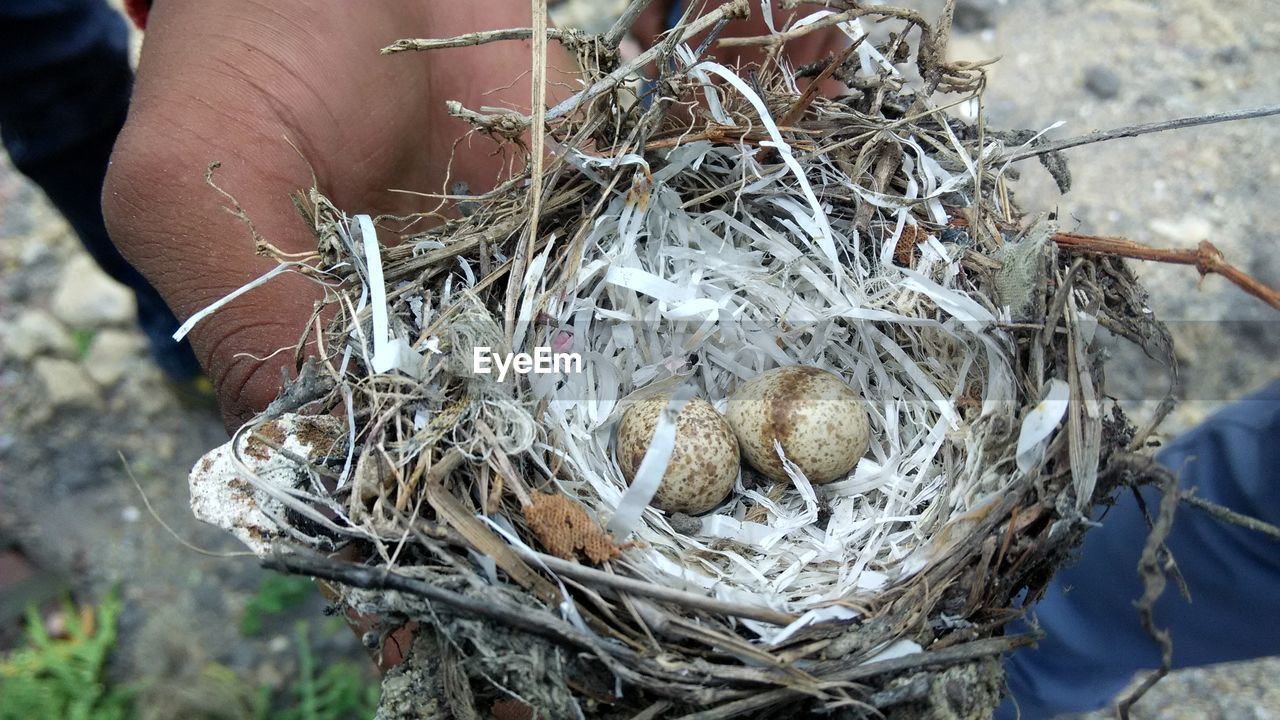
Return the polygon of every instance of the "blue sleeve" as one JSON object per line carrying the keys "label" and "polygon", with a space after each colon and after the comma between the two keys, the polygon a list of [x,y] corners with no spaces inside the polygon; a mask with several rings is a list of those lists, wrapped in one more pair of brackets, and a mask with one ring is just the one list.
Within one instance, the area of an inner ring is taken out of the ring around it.
{"label": "blue sleeve", "polygon": [[[1059,572],[1042,602],[1033,611],[1046,635],[1037,648],[1012,653],[1006,663],[1010,693],[1027,719],[1049,718],[1061,713],[1091,711],[1105,706],[1127,685],[1136,671],[1159,666],[1159,648],[1142,628],[1134,603],[1143,591],[1136,569],[1148,530],[1133,495],[1126,493],[1100,520],[1103,526],[1087,532],[1078,563]],[[1156,624],[1171,631],[1175,668],[1280,654],[1280,557],[1280,544],[1258,533],[1217,521],[1200,511],[1180,506],[1168,544],[1193,596],[1189,604],[1172,584],[1155,607]],[[1274,524],[1280,524],[1280,380],[1251,396],[1231,405],[1168,446],[1157,459],[1178,474],[1181,488],[1195,487],[1201,497]],[[1160,493],[1148,487],[1143,494],[1149,508],[1157,507]],[[1014,718],[1014,706],[1007,699],[996,717]]]}
{"label": "blue sleeve", "polygon": [[0,135],[16,166],[36,164],[120,123],[128,101],[132,79],[127,53],[128,33],[126,21],[103,0],[5,0],[0,3]]}

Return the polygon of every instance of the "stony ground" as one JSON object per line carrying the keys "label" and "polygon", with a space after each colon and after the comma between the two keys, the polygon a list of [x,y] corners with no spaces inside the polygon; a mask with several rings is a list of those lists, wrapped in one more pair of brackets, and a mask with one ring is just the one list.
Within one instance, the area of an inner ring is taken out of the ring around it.
{"label": "stony ground", "polygon": [[[210,667],[226,667],[252,685],[281,686],[293,672],[292,625],[279,622],[258,638],[242,638],[234,629],[263,576],[249,559],[207,557],[185,547],[150,516],[125,472],[122,454],[160,517],[186,542],[214,551],[235,550],[231,541],[189,519],[183,478],[196,457],[226,437],[210,409],[184,404],[146,359],[128,294],[100,275],[35,190],[0,164],[0,531],[23,541],[41,563],[64,577],[85,598],[97,597],[118,583],[126,601],[118,675],[127,679],[153,678],[150,693],[199,707]],[[994,126],[1041,128],[1063,119],[1059,136],[1156,119],[1265,104],[1280,99],[1280,23],[1269,0],[1212,3],[1205,0],[1031,0],[1008,2],[969,0],[963,6],[952,54],[969,59],[1003,56],[992,72],[985,112]],[[1065,224],[1082,232],[1121,235],[1155,245],[1184,248],[1209,238],[1234,262],[1274,286],[1280,284],[1280,204],[1273,202],[1280,175],[1280,121],[1272,118],[1077,149],[1070,154],[1075,188],[1061,197],[1038,166],[1027,164],[1017,197],[1025,208],[1059,209]],[[1154,312],[1173,323],[1188,398],[1169,427],[1186,429],[1215,407],[1275,378],[1280,336],[1274,314],[1214,276],[1198,287],[1194,271],[1183,267],[1143,266]],[[1141,718],[1280,718],[1280,661],[1269,660],[1180,673],[1158,686],[1134,711]],[[1108,389],[1141,415],[1164,386],[1134,352],[1117,346]],[[327,656],[358,657],[360,650],[345,631],[315,634]],[[590,17],[593,4],[580,0],[565,10]],[[318,618],[318,599],[292,616]]]}
{"label": "stony ground", "polygon": [[[994,126],[1041,129],[1061,119],[1065,125],[1050,135],[1064,137],[1124,125],[1277,103],[1280,98],[1280,77],[1272,71],[1280,59],[1280,20],[1267,0],[1142,2],[1127,0],[997,2],[973,0],[961,18],[966,29],[951,46],[953,57],[1001,59],[991,71],[985,111]],[[1270,200],[1280,176],[1280,120],[1273,118],[1182,131],[1078,148],[1069,152],[1074,189],[1060,196],[1045,171],[1027,162],[1017,198],[1025,209],[1058,210],[1066,228],[1087,233],[1122,236],[1160,247],[1193,248],[1202,238],[1214,242],[1234,264],[1275,287],[1280,283],[1280,206]],[[1188,267],[1148,264],[1137,267],[1152,292],[1150,308],[1172,326],[1184,379],[1184,401],[1166,429],[1184,430],[1222,402],[1238,398],[1278,376],[1273,360],[1280,351],[1280,316],[1216,276],[1198,286],[1196,273]],[[1117,397],[1136,401],[1158,399],[1164,379],[1127,348],[1120,348],[1108,390]]]}
{"label": "stony ground", "polygon": [[[192,404],[188,396],[176,392],[147,358],[142,336],[134,327],[133,296],[100,272],[37,191],[0,162],[0,537],[15,538],[49,576],[54,576],[80,600],[93,601],[117,586],[125,602],[115,674],[117,680],[144,684],[140,703],[153,718],[212,717],[236,720],[249,717],[248,701],[259,687],[282,689],[296,676],[295,620],[312,620],[311,641],[324,658],[349,657],[366,663],[352,633],[323,622],[318,595],[288,614],[268,617],[262,633],[244,638],[238,630],[247,605],[256,595],[265,573],[249,558],[200,555],[182,543],[221,553],[242,549],[219,531],[197,523],[189,513],[185,474],[202,453],[227,439],[220,421],[207,402]],[[143,497],[126,475],[126,462],[158,516],[175,531],[173,536],[146,509]],[[15,638],[11,628],[0,628],[0,645]]]}

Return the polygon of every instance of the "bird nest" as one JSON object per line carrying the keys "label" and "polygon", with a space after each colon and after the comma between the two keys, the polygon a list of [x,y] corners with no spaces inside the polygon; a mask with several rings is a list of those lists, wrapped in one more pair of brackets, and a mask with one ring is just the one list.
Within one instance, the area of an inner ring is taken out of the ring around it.
{"label": "bird nest", "polygon": [[[232,531],[274,567],[328,580],[339,605],[379,620],[366,638],[371,647],[397,641],[407,660],[386,675],[381,717],[788,717],[842,707],[847,716],[986,716],[1000,698],[999,655],[1030,640],[1003,633],[1025,598],[1033,602],[1090,525],[1090,511],[1136,474],[1130,451],[1146,439],[1103,394],[1098,332],[1119,333],[1161,352],[1166,334],[1143,304],[1144,293],[1119,259],[1061,244],[1051,216],[1027,216],[1012,202],[1010,157],[1034,155],[1038,135],[997,132],[947,113],[959,103],[979,104],[984,79],[980,65],[942,62],[948,16],[935,28],[910,10],[856,5],[816,13],[753,42],[775,49],[813,29],[835,25],[851,39],[849,49],[810,67],[790,67],[776,53],[765,66],[739,70],[708,59],[706,49],[722,21],[748,11],[741,0],[686,20],[638,60],[622,65],[610,34],[547,33],[576,51],[588,74],[580,94],[535,116],[451,107],[476,129],[523,151],[526,129],[537,126],[526,170],[488,194],[446,196],[454,218],[426,231],[404,233],[405,219],[348,215],[314,191],[302,206],[317,235],[318,254],[307,263],[284,257],[278,271],[302,272],[328,288],[312,332],[320,348],[272,407],[199,463],[191,478],[195,513]],[[870,450],[844,478],[816,485],[794,466],[783,483],[743,468],[727,500],[701,517],[662,512],[649,504],[671,451],[672,417],[659,420],[646,467],[628,484],[614,459],[612,434],[629,401],[659,391],[704,398],[719,409],[739,385],[768,369],[792,364],[822,368],[840,376],[867,403]],[[476,357],[541,349],[582,363],[550,373],[477,373]],[[389,50],[460,45],[471,38],[398,43]],[[833,99],[815,91],[832,77],[854,90]],[[643,88],[628,82],[648,62],[660,76]],[[416,627],[412,641],[391,632]]]}

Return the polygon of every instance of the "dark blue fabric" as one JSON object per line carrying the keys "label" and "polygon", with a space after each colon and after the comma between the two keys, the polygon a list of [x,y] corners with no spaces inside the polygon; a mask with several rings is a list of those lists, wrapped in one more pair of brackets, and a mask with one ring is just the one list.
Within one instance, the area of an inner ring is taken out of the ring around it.
{"label": "dark blue fabric", "polygon": [[[1159,646],[1143,631],[1134,603],[1143,591],[1136,570],[1148,530],[1135,500],[1129,493],[1101,519],[1102,526],[1087,533],[1079,563],[1060,572],[1034,613],[1046,635],[1037,648],[1014,652],[1006,661],[1010,692],[1027,720],[1102,708],[1130,681],[1136,671],[1159,666]],[[1176,668],[1280,654],[1280,544],[1256,533],[1220,522],[1199,511],[1182,506],[1178,511],[1168,544],[1191,592],[1189,604],[1172,582],[1155,608],[1155,623],[1171,631]],[[1247,398],[1231,405],[1168,446],[1157,459],[1178,474],[1181,487],[1196,487],[1201,497],[1274,524],[1280,523],[1280,384],[1280,380]],[[1008,699],[995,716],[1001,720],[1015,718],[1014,704]],[[1143,494],[1149,509],[1157,507],[1160,493],[1150,489]],[[1010,631],[1026,630],[1025,624]]]}
{"label": "dark blue fabric", "polygon": [[133,76],[127,58],[128,31],[124,19],[102,0],[0,0],[0,137],[15,167],[39,185],[73,228],[90,254],[109,275],[132,289],[137,297],[139,322],[150,341],[153,358],[170,377],[186,381],[201,372],[188,344],[170,339],[178,323],[156,291],[116,250],[105,229],[99,199],[113,143],[126,117]]}

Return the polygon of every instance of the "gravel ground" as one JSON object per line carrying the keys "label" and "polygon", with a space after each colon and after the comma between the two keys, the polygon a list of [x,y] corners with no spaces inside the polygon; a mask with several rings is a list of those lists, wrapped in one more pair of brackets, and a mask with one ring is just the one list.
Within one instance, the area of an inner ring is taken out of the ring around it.
{"label": "gravel ground", "polygon": [[[248,709],[227,698],[262,686],[279,690],[297,676],[294,622],[311,619],[314,650],[325,659],[350,658],[368,666],[352,632],[323,623],[319,595],[288,613],[269,618],[261,635],[243,638],[237,628],[265,573],[250,558],[202,556],[183,543],[221,553],[243,549],[220,531],[196,522],[189,511],[185,476],[198,457],[227,438],[211,405],[186,403],[147,358],[144,339],[134,325],[133,296],[97,270],[68,228],[33,187],[0,161],[0,536],[15,539],[46,574],[59,576],[79,600],[93,601],[118,586],[126,607],[120,621],[120,648],[111,671],[116,680],[143,684],[139,704],[154,718],[248,718]],[[174,537],[147,511],[141,495],[126,474],[123,456],[156,512],[182,540]],[[13,628],[0,628],[0,648],[14,639]]]}
{"label": "gravel ground", "polygon": [[[976,0],[966,4],[985,8],[951,46],[952,56],[970,58],[1002,57],[991,71],[986,111],[993,126],[1043,128],[1061,119],[1065,125],[1049,135],[1064,137],[1135,123],[1272,104],[1280,98],[1280,78],[1272,70],[1280,59],[1280,22],[1268,0],[1213,3],[1206,0],[1065,2],[1044,0],[1002,3]],[[1213,241],[1234,264],[1274,287],[1280,286],[1280,205],[1270,201],[1280,177],[1280,119],[1268,118],[1161,134],[1074,149],[1068,152],[1074,182],[1071,192],[1060,196],[1045,172],[1028,163],[1017,196],[1024,208],[1058,209],[1065,227],[1086,233],[1121,236],[1159,247],[1193,248],[1202,238]],[[1187,429],[1223,402],[1237,399],[1278,375],[1273,359],[1280,353],[1280,327],[1276,313],[1215,275],[1198,287],[1196,272],[1189,267],[1139,263],[1137,269],[1151,291],[1150,308],[1172,327],[1185,384],[1182,404],[1165,428],[1169,433]],[[1108,391],[1130,401],[1157,401],[1164,389],[1164,378],[1128,348],[1118,347]]]}
{"label": "gravel ground", "polygon": [[[237,549],[225,536],[190,519],[183,477],[196,458],[226,437],[210,409],[184,405],[146,359],[128,296],[95,271],[64,225],[30,186],[0,162],[0,533],[19,537],[44,566],[65,576],[82,596],[93,599],[118,583],[127,602],[116,674],[125,679],[153,678],[152,697],[174,696],[200,682],[201,668],[223,665],[254,684],[281,686],[292,675],[295,656],[287,625],[272,626],[263,637],[243,639],[231,631],[263,575],[247,558],[210,558],[185,548],[150,517],[120,463],[122,453],[160,516],[185,540],[216,552]],[[1280,99],[1280,25],[1271,0],[1171,0],[963,1],[951,54],[968,59],[1002,56],[992,72],[985,112],[994,126],[1042,128],[1063,119],[1057,137],[1156,119],[1265,104]],[[1274,286],[1280,286],[1280,205],[1272,200],[1280,172],[1280,120],[1270,119],[1127,140],[1070,151],[1074,188],[1062,197],[1044,172],[1029,162],[1016,189],[1023,208],[1058,209],[1066,226],[1083,232],[1123,236],[1158,246],[1189,247],[1208,237],[1237,265]],[[1185,429],[1219,406],[1275,378],[1280,339],[1275,314],[1215,276],[1198,285],[1193,269],[1144,264],[1153,311],[1172,323],[1185,382],[1185,399],[1166,429]],[[1180,672],[1157,686],[1134,711],[1139,718],[1280,718],[1280,660],[1261,661]],[[1163,390],[1163,380],[1138,354],[1118,345],[1107,388],[1142,417]],[[347,632],[328,632],[319,642],[327,657],[359,657],[359,650]],[[599,17],[598,4],[575,0],[560,10],[570,16]],[[317,599],[293,616],[318,618]],[[928,0],[922,8],[933,13],[940,3]]]}

